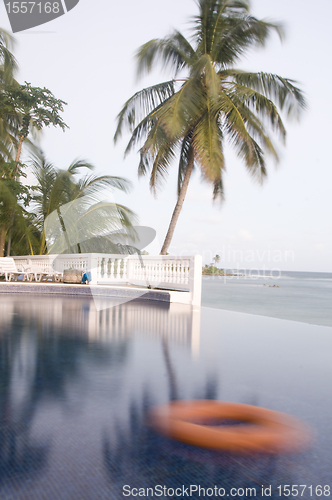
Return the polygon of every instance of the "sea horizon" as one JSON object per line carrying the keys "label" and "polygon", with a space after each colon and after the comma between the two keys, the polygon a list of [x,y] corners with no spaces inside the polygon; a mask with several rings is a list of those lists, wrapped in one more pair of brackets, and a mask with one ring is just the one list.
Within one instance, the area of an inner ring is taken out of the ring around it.
{"label": "sea horizon", "polygon": [[332,327],[332,315],[331,311],[332,297],[332,273],[288,271],[281,271],[278,276],[269,274],[265,269],[264,274],[246,274],[229,276],[223,275],[214,276],[202,275],[202,306],[283,319],[298,321],[305,323],[328,326]]}

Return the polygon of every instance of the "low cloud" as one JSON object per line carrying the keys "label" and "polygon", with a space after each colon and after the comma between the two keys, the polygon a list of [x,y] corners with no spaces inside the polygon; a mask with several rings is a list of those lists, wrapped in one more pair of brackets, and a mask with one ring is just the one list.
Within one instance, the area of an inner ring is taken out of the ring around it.
{"label": "low cloud", "polygon": [[222,220],[220,216],[216,215],[207,216],[203,215],[198,215],[200,216],[196,216],[194,219],[195,222],[201,222],[209,224],[221,224],[222,222]]}
{"label": "low cloud", "polygon": [[240,230],[238,233],[239,237],[243,240],[246,241],[253,240],[254,238],[252,234],[247,230]]}
{"label": "low cloud", "polygon": [[240,242],[253,241],[254,239],[253,235],[247,230],[243,229],[241,229],[235,234],[225,234],[224,238],[229,241],[234,242]]}

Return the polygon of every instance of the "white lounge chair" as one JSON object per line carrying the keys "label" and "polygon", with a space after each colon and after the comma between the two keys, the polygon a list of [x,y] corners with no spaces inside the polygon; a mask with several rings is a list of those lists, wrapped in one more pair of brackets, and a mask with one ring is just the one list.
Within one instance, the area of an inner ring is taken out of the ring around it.
{"label": "white lounge chair", "polygon": [[6,281],[11,281],[14,276],[16,282],[19,275],[23,275],[23,282],[26,278],[27,281],[32,279],[32,274],[21,266],[20,265],[20,269],[18,269],[15,262],[13,258],[9,257],[0,257],[0,275],[4,275]]}
{"label": "white lounge chair", "polygon": [[57,282],[61,281],[62,275],[62,273],[60,273],[51,268],[51,266],[46,264],[47,265],[40,265],[36,263],[35,263],[30,259],[29,258],[27,267],[27,271],[31,273],[31,277],[37,282],[41,282],[42,280],[46,280],[46,281],[50,278],[55,281]]}

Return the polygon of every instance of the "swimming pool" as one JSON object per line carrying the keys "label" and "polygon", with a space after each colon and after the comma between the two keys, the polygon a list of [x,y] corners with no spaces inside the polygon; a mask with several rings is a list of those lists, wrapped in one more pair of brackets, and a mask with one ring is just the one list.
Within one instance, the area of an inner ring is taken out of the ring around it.
{"label": "swimming pool", "polygon": [[[247,496],[262,497],[262,487],[271,489],[270,498],[281,498],[284,485],[306,485],[301,498],[317,498],[321,490],[314,490],[319,485],[332,487],[332,444],[331,367],[332,328],[207,308],[197,311],[175,304],[131,302],[109,309],[96,310],[93,300],[85,298],[19,296],[7,293],[0,298],[0,499],[109,499],[132,498],[136,495],[163,498],[196,498],[207,496],[215,498],[228,495],[238,499]],[[217,399],[257,405],[292,414],[310,425],[316,432],[314,445],[303,453],[274,456],[244,456],[213,452],[174,442],[156,434],[146,423],[148,408],[175,399],[196,399],[200,398]],[[324,489],[321,497],[326,497],[329,490]]]}

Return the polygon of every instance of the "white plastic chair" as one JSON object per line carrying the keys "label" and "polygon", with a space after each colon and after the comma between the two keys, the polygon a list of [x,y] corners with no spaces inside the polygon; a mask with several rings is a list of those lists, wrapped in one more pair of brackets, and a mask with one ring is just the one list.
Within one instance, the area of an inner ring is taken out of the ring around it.
{"label": "white plastic chair", "polygon": [[23,280],[31,281],[33,275],[29,271],[23,268],[18,269],[14,260],[12,257],[0,257],[0,274],[5,276],[5,281],[11,281],[13,276],[16,282],[19,275],[23,275]]}

